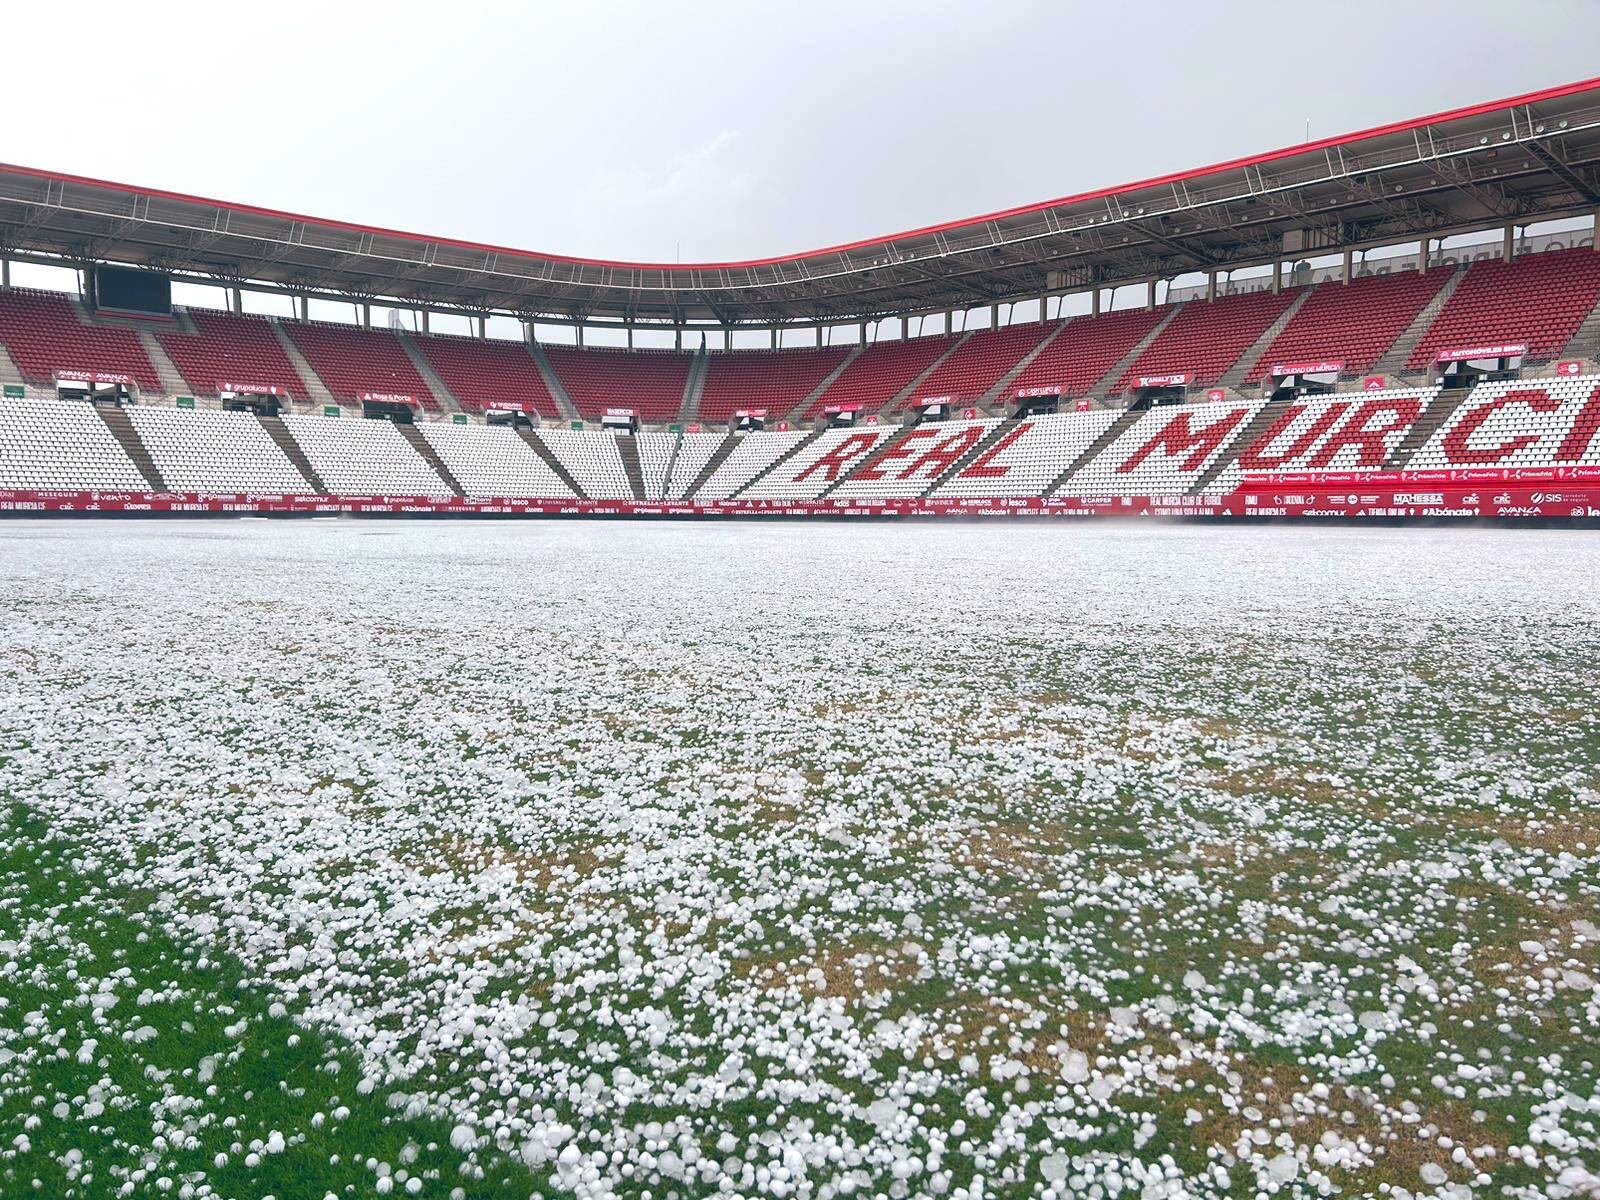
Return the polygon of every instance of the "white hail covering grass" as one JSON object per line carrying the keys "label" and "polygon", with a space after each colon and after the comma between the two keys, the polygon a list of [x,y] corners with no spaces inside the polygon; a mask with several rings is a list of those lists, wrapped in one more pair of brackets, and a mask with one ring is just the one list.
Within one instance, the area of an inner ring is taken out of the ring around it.
{"label": "white hail covering grass", "polygon": [[[1590,534],[1469,530],[390,524],[10,524],[0,526],[0,791],[40,814],[126,892],[150,893],[180,942],[234,960],[300,1023],[344,1038],[397,1118],[444,1115],[460,1153],[520,1159],[538,1189],[581,1196],[1090,1197],[1600,1195],[1600,934],[1595,695],[1600,545]],[[112,1042],[143,1037],[136,978],[78,980]],[[0,1004],[0,1095],[20,1084],[13,1059],[54,1035]],[[62,930],[0,917],[8,957],[22,970]],[[50,1131],[43,1126],[0,1129],[0,1159]]]}

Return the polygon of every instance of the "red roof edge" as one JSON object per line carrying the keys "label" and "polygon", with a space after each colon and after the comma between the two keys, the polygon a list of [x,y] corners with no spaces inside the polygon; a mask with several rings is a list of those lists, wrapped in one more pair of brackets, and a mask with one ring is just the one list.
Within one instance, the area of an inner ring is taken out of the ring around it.
{"label": "red roof edge", "polygon": [[1361,140],[1401,133],[1449,120],[1456,120],[1600,89],[1600,76],[1588,79],[1410,119],[1172,173],[894,233],[796,253],[747,260],[698,263],[658,263],[600,259],[527,250],[448,237],[438,237],[332,219],[319,218],[263,207],[10,164],[0,163],[0,171],[43,180],[101,188],[149,198],[166,199],[351,232],[478,251],[578,265],[654,271],[740,269],[794,262],[948,231],[1150,187],[1185,181],[1224,171],[1241,169]]}

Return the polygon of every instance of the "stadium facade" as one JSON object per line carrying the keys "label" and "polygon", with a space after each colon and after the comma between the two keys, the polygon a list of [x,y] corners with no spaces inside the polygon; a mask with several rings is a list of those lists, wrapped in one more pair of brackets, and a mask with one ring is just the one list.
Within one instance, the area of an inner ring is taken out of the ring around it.
{"label": "stadium facade", "polygon": [[[929,515],[948,514],[1600,518],[1600,260],[1592,227],[1600,206],[1600,80],[1590,80],[1130,184],[802,254],[732,263],[656,264],[581,259],[416,235],[13,166],[0,166],[0,511],[25,512]],[[82,282],[77,295],[12,288],[12,263],[74,267]],[[222,286],[226,311],[173,305],[174,282]],[[246,291],[291,297],[294,319],[246,314]],[[356,323],[311,321],[312,301],[350,304]],[[475,337],[433,333],[434,314],[470,317]],[[414,312],[413,328],[373,327],[373,306]],[[520,321],[522,338],[487,337],[491,317]],[[585,330],[626,338],[629,349],[586,346]],[[536,327],[572,327],[565,344],[537,341]],[[766,349],[731,349],[754,330],[771,338]],[[641,331],[676,349],[631,349]],[[843,324],[859,330],[845,345],[827,336]],[[887,317],[901,336],[869,338]],[[1131,287],[1139,303],[1109,303]]]}

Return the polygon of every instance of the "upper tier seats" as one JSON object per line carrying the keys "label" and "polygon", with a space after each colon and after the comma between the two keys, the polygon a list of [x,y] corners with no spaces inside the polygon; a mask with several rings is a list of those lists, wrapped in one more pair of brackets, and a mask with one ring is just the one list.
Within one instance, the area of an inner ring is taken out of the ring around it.
{"label": "upper tier seats", "polygon": [[1408,359],[1408,366],[1415,371],[1431,367],[1439,353],[1491,344],[1526,343],[1530,360],[1545,360],[1560,354],[1590,311],[1600,302],[1600,253],[1587,247],[1529,255],[1507,263],[1496,261],[1474,263]]}
{"label": "upper tier seats", "polygon": [[707,357],[707,371],[698,408],[699,419],[710,424],[723,424],[740,409],[766,409],[773,419],[786,415],[809,396],[848,355],[849,346],[761,351],[742,350],[710,353]]}
{"label": "upper tier seats", "polygon": [[1316,288],[1246,376],[1247,383],[1266,379],[1274,366],[1316,361],[1343,360],[1346,373],[1370,368],[1389,350],[1429,301],[1435,297],[1452,273],[1448,268],[1425,272],[1407,271],[1389,275],[1357,278],[1347,285],[1330,281]]}
{"label": "upper tier seats", "polygon": [[1194,385],[1212,384],[1231,368],[1297,297],[1298,289],[1284,289],[1281,293],[1257,292],[1188,302],[1121,377],[1116,390],[1127,391],[1137,386],[1139,377],[1185,373]]}
{"label": "upper tier seats", "polygon": [[217,395],[225,384],[235,391],[253,388],[275,389],[294,400],[306,400],[309,391],[270,323],[264,318],[214,310],[188,309],[185,313],[197,331],[191,334],[182,330],[165,330],[155,333],[160,344],[196,395]]}
{"label": "upper tier seats", "polygon": [[807,407],[801,417],[809,419],[835,406],[859,406],[863,412],[874,412],[890,402],[953,345],[959,334],[875,342],[859,354],[821,395]]}
{"label": "upper tier seats", "polygon": [[0,289],[0,340],[27,382],[50,385],[56,376],[92,373],[123,375],[133,380],[142,392],[161,393],[160,378],[135,330],[124,328],[85,324],[71,300],[64,294]]}
{"label": "upper tier seats", "polygon": [[283,327],[330,392],[341,401],[356,402],[366,394],[407,397],[425,410],[440,411],[441,405],[410,359],[398,336],[390,330],[317,322],[283,322]]}
{"label": "upper tier seats", "polygon": [[691,354],[667,350],[630,351],[545,345],[541,348],[555,374],[565,388],[580,416],[598,421],[608,408],[631,408],[642,422],[663,423],[677,420],[692,360]]}
{"label": "upper tier seats", "polygon": [[949,396],[957,406],[977,401],[1047,335],[1053,327],[1027,323],[976,331],[930,373],[897,408],[912,408],[922,398]]}
{"label": "upper tier seats", "polygon": [[1061,332],[1010,384],[1013,392],[1040,387],[1059,387],[1064,398],[1087,395],[1096,383],[1132,350],[1171,310],[1163,308],[1149,310],[1139,309],[1123,310],[1095,316],[1072,317]]}
{"label": "upper tier seats", "polygon": [[559,409],[528,347],[522,342],[441,335],[417,335],[412,342],[465,411],[479,413],[497,401],[529,403],[541,417],[552,418],[559,416]]}

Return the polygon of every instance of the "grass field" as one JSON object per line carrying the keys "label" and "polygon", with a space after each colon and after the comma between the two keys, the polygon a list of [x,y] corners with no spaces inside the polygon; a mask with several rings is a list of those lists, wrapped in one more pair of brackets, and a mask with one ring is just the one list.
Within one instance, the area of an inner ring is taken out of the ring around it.
{"label": "grass field", "polygon": [[1600,545],[1585,533],[1318,529],[362,525],[0,525],[0,1195],[356,1196],[917,1197],[1600,1196],[1600,671]]}

